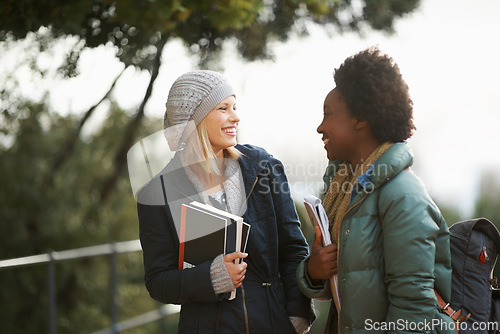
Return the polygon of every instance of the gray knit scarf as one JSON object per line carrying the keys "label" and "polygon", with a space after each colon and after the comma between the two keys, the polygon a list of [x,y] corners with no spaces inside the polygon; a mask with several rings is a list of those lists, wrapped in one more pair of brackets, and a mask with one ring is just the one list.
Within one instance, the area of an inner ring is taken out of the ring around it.
{"label": "gray knit scarf", "polygon": [[[229,158],[225,158],[225,164],[226,162],[224,188],[226,195],[228,210],[231,214],[240,215],[246,210],[241,206],[245,205],[245,194],[243,184],[243,180],[240,166],[236,159]],[[200,180],[188,165],[185,169],[188,177],[201,197],[204,203],[210,205],[210,201],[206,192],[202,185]]]}

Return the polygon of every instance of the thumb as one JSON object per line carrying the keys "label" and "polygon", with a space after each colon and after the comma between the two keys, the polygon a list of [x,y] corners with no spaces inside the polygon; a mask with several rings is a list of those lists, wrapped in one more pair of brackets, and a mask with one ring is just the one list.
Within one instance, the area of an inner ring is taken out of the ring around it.
{"label": "thumb", "polygon": [[313,244],[313,246],[318,247],[322,247],[322,234],[319,226],[315,226],[315,238]]}
{"label": "thumb", "polygon": [[224,256],[224,261],[227,262],[231,262],[239,258],[245,258],[249,255],[247,253],[239,252],[235,252],[225,255]]}

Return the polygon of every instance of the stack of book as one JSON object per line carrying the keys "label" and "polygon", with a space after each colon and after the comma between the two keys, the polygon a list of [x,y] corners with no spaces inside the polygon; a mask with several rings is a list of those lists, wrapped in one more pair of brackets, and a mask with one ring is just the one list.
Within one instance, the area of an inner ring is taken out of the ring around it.
{"label": "stack of book", "polygon": [[[332,243],[329,230],[329,222],[328,217],[320,199],[318,197],[311,195],[307,195],[304,199],[304,205],[313,226],[319,226],[322,236],[322,242],[323,246],[327,246]],[[341,307],[339,294],[338,289],[338,275],[334,275],[334,276],[330,278],[330,286],[332,294],[338,314],[340,314]],[[338,264],[338,257],[337,262]]]}
{"label": "stack of book", "polygon": [[[181,219],[179,239],[179,270],[193,267],[207,261],[212,260],[217,256],[221,254],[227,254],[238,251],[245,252],[250,229],[250,225],[244,222],[243,218],[205,204],[194,201],[189,204],[183,204],[181,210]],[[235,298],[235,290],[233,292],[230,299]],[[240,259],[236,261],[239,263]]]}

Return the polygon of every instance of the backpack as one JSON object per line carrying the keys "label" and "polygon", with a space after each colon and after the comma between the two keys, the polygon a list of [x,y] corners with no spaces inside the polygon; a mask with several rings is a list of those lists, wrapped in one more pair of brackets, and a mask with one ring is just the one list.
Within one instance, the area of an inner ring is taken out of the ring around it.
{"label": "backpack", "polygon": [[500,292],[496,278],[491,277],[500,251],[500,233],[490,220],[483,218],[478,218],[455,223],[450,228],[450,243],[452,274],[452,288],[450,308],[454,310],[461,310],[461,314],[471,314],[465,321],[457,323],[459,333],[483,334],[500,333]]}

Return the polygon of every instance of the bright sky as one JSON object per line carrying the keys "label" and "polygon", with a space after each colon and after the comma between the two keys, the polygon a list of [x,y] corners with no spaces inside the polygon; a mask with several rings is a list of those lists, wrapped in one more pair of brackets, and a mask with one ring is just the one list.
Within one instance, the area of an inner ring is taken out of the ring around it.
{"label": "bright sky", "polygon": [[[377,45],[396,60],[409,86],[414,103],[414,114],[417,131],[410,143],[416,157],[415,170],[427,186],[430,193],[439,203],[455,206],[465,215],[470,215],[479,186],[482,170],[496,171],[500,166],[500,157],[496,146],[500,141],[500,84],[499,44],[500,28],[500,1],[496,0],[423,0],[420,9],[396,24],[396,35],[390,36],[371,32],[362,37],[355,34],[329,35],[319,27],[312,27],[310,37],[300,39],[294,38],[284,45],[277,44],[274,50],[276,62],[243,63],[233,51],[227,51],[224,60],[225,73],[237,89],[240,118],[239,141],[264,147],[285,163],[290,180],[297,183],[293,187],[296,199],[301,201],[305,192],[317,191],[327,162],[320,135],[315,132],[322,118],[322,106],[325,95],[334,87],[333,72],[345,58],[372,45]],[[59,110],[81,112],[99,100],[112,81],[112,75],[121,71],[121,65],[114,60],[111,51],[101,47],[82,56],[82,76],[71,83],[53,87],[52,100]],[[180,44],[174,41],[168,44],[163,55],[163,65],[151,100],[147,106],[147,116],[162,117],[169,88],[178,75],[195,68],[195,60],[189,57]],[[115,96],[121,105],[132,110],[140,104],[150,75],[130,70],[117,85]],[[93,119],[94,126],[103,117],[102,112]]]}

